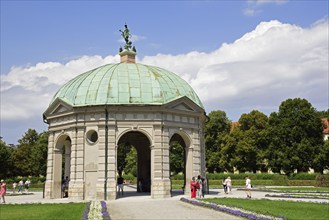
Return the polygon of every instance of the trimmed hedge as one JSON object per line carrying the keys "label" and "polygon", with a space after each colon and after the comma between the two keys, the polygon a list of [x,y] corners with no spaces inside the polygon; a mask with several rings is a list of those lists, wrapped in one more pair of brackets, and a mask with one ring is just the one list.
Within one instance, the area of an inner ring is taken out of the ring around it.
{"label": "trimmed hedge", "polygon": [[[265,186],[316,186],[316,181],[314,180],[287,180],[287,183],[283,182],[276,182],[273,180],[252,180],[252,185],[256,187]],[[212,187],[218,188],[222,188],[222,181],[220,180],[209,180],[209,185]],[[233,187],[243,187],[245,184],[245,180],[232,180],[232,183]],[[182,180],[172,180],[172,184],[175,185],[181,185],[183,186],[184,181]]]}
{"label": "trimmed hedge", "polygon": [[315,186],[322,187],[329,187],[329,176],[327,175],[317,175],[315,181],[316,181]]}
{"label": "trimmed hedge", "polygon": [[[230,176],[231,177],[233,186],[245,186],[245,177],[248,176],[250,177],[253,185],[256,186],[310,186],[329,187],[329,174],[324,175],[315,173],[299,173],[290,175],[290,176],[278,174],[258,173],[257,174],[251,173],[243,173],[239,174],[227,173],[210,173],[206,175],[210,185],[213,187],[217,187],[222,188],[222,182],[223,178]],[[183,185],[183,180],[184,176],[180,174],[172,176],[172,185]]]}
{"label": "trimmed hedge", "polygon": [[44,183],[46,181],[46,177],[14,177],[16,178],[11,178],[5,179],[6,183],[9,184],[16,182],[17,183],[21,180],[25,181],[24,182],[24,184],[27,179],[29,179],[31,182],[31,184],[40,183]]}
{"label": "trimmed hedge", "polygon": [[[329,174],[321,175],[323,174],[313,173],[302,173],[292,174],[289,176],[280,174],[258,173],[241,173],[237,174],[229,173],[208,173],[207,175],[207,179],[210,180],[222,180],[227,177],[230,176],[232,180],[244,180],[246,176],[249,176],[252,181],[255,180],[272,180],[276,183],[281,185],[284,184],[288,184],[288,180],[316,180],[317,175],[318,176],[323,176],[324,179],[329,180]],[[176,174],[171,177],[172,180],[183,180],[184,176],[181,174]]]}

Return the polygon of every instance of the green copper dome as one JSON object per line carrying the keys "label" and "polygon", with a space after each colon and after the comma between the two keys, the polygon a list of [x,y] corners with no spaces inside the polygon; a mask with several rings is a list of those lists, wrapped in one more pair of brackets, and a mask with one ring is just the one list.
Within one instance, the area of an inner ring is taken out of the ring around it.
{"label": "green copper dome", "polygon": [[197,95],[188,83],[175,74],[162,68],[132,63],[120,63],[116,64],[108,64],[82,74],[76,77],[61,87],[52,100],[51,105],[55,99],[60,99],[75,107],[98,105],[162,105],[185,96],[192,100],[195,104],[204,109],[203,105]]}

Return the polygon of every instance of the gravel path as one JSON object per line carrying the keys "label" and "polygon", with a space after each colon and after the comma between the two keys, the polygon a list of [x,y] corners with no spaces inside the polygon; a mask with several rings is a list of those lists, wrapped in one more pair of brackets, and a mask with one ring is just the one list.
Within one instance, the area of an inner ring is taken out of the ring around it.
{"label": "gravel path", "polygon": [[129,219],[140,220],[149,219],[176,220],[180,219],[215,220],[221,219],[225,220],[242,219],[238,217],[209,209],[195,206],[179,201],[178,197],[166,199],[151,199],[150,196],[144,197],[136,197],[133,199],[121,199],[114,201],[108,201],[107,204],[108,210],[110,214],[111,220],[124,220]]}

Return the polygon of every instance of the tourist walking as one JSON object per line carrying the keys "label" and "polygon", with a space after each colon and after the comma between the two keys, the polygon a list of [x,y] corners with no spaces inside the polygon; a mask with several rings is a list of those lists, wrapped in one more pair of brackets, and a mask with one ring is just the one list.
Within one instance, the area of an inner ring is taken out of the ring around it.
{"label": "tourist walking", "polygon": [[199,189],[197,189],[197,194],[198,198],[204,198],[204,179],[200,176],[202,175],[198,175],[197,181],[199,185]]}
{"label": "tourist walking", "polygon": [[28,178],[25,182],[25,192],[28,193],[29,185],[30,187],[30,181]]}
{"label": "tourist walking", "polygon": [[198,182],[195,178],[196,177],[192,177],[192,180],[190,181],[191,197],[192,198],[196,198],[196,194],[197,190],[198,188],[199,190],[200,186]]}
{"label": "tourist walking", "polygon": [[66,176],[66,177],[63,181],[62,187],[63,193],[63,198],[68,198],[69,183],[69,181],[70,181],[68,176]]}
{"label": "tourist walking", "polygon": [[17,193],[16,192],[17,183],[15,181],[13,184],[13,194]]}
{"label": "tourist walking", "polygon": [[247,195],[247,198],[251,198],[251,187],[252,189],[251,185],[251,181],[248,175],[245,179],[246,179],[246,184],[245,182],[246,187],[245,185],[245,191]]}
{"label": "tourist walking", "polygon": [[1,183],[0,190],[0,203],[2,198],[2,202],[5,203],[5,198],[7,187],[6,189],[6,184],[4,180],[1,180],[0,185]]}
{"label": "tourist walking", "polygon": [[224,189],[224,193],[227,193],[227,187],[226,182],[226,178],[224,177],[222,181],[223,189]]}
{"label": "tourist walking", "polygon": [[227,177],[225,181],[226,189],[227,187],[226,194],[231,193],[232,193],[232,182],[230,177]]}
{"label": "tourist walking", "polygon": [[21,192],[22,194],[23,190],[23,187],[24,183],[22,179],[19,181],[19,186],[18,193]]}
{"label": "tourist walking", "polygon": [[121,191],[121,195],[123,195],[124,180],[124,179],[121,174],[119,174],[119,178],[117,179],[118,191],[118,195],[120,195],[120,191]]}

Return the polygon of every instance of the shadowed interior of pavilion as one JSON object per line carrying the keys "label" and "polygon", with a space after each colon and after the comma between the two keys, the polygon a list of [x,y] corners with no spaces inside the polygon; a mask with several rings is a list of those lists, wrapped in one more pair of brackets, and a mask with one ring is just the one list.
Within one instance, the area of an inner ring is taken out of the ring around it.
{"label": "shadowed interior of pavilion", "polygon": [[[126,197],[137,196],[151,196],[151,157],[150,142],[147,136],[141,132],[135,131],[129,131],[120,138],[118,142],[118,152],[120,147],[126,148],[126,152],[130,150],[131,148],[135,148],[137,152],[137,171],[136,184],[129,183],[127,180],[124,186],[124,191],[123,195],[117,192],[117,199]],[[186,184],[186,145],[182,137],[178,134],[174,134],[171,138],[169,143],[170,147],[170,155],[172,150],[173,146],[181,148],[181,155],[178,155],[182,161],[181,171],[184,177],[184,181],[182,186],[178,189],[171,189],[171,196],[184,195],[184,188]],[[124,170],[120,166],[120,161],[122,158],[117,157],[117,168],[118,174]],[[141,182],[141,186],[139,185]]]}

